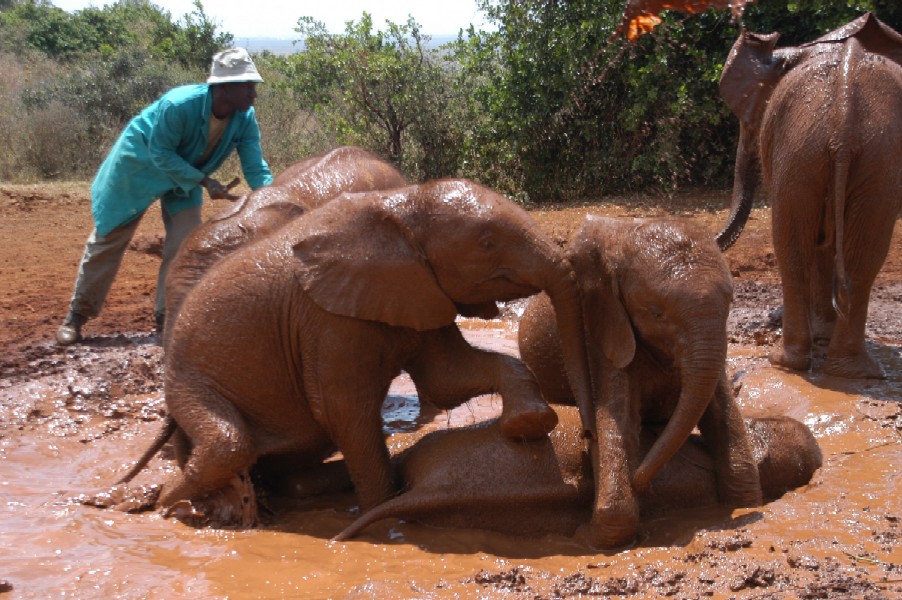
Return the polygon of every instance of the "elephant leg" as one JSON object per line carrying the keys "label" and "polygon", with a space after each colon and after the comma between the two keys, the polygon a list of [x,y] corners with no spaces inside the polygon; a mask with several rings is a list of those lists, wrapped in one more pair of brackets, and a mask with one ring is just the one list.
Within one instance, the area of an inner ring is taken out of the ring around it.
{"label": "elephant leg", "polygon": [[184,470],[186,464],[191,451],[191,441],[181,427],[176,427],[176,429],[171,440],[177,464],[180,469]]}
{"label": "elephant leg", "polygon": [[[596,438],[590,442],[590,453],[595,481],[595,496],[591,521],[579,529],[577,535],[593,547],[617,547],[630,543],[638,533],[640,511],[636,495],[631,485],[632,474],[638,466],[640,424],[638,394],[631,392],[628,377],[622,370],[615,369],[608,361],[604,360],[604,367],[600,371],[600,399],[596,401],[595,424]],[[600,359],[590,357],[594,364]]]}
{"label": "elephant leg", "polygon": [[348,474],[353,485],[360,509],[366,511],[390,499],[397,492],[389,455],[383,435],[380,408],[384,393],[378,400],[372,403],[376,408],[374,413],[368,410],[360,410],[360,421],[353,421],[353,427],[344,426],[332,432],[332,438],[343,455]]}
{"label": "elephant leg", "polygon": [[405,367],[416,385],[421,398],[441,408],[447,409],[459,406],[475,396],[492,393],[500,394],[504,402],[499,422],[502,433],[509,438],[542,439],[557,425],[557,415],[543,399],[535,377],[521,361],[513,357],[476,348],[467,342],[455,324],[422,334],[421,350]]}
{"label": "elephant leg", "polygon": [[757,462],[745,422],[735,401],[725,373],[720,379],[714,395],[699,423],[699,427],[706,445],[714,459],[719,500],[726,505],[747,507],[758,506],[762,503],[762,493]]}
{"label": "elephant leg", "polygon": [[[159,502],[160,507],[168,508],[182,500],[191,500],[224,487],[236,476],[243,475],[251,491],[247,472],[257,458],[252,437],[242,416],[232,403],[207,386],[197,385],[178,385],[168,384],[167,389],[167,403],[174,418],[192,444],[192,448],[182,471],[162,486]],[[245,511],[243,505],[253,503],[246,490],[238,500],[243,504],[235,512],[242,515]]]}
{"label": "elephant leg", "polygon": [[[900,203],[884,202],[873,202],[874,198],[850,196],[846,203],[849,210],[845,228],[844,253],[845,270],[849,277],[850,306],[849,315],[839,315],[828,349],[824,371],[831,375],[849,378],[883,378],[884,374],[879,365],[868,353],[865,344],[865,329],[871,290],[875,279],[888,253],[896,218]],[[853,220],[851,208],[866,205],[868,209],[866,219]]]}
{"label": "elephant leg", "polygon": [[832,296],[833,292],[833,278],[834,272],[833,267],[834,247],[832,243],[818,245],[815,252],[815,267],[812,277],[811,297],[812,301],[811,314],[811,328],[813,340],[829,340],[832,336],[836,321],[836,312],[833,306]]}
{"label": "elephant leg", "polygon": [[824,201],[827,192],[826,185],[819,185],[806,179],[799,182],[798,166],[791,156],[785,157],[777,153],[773,160],[775,171],[770,185],[773,192],[772,229],[775,252],[782,282],[784,303],[782,340],[779,347],[770,356],[771,363],[795,370],[806,370],[810,368],[812,339],[811,325],[812,289],[811,275],[816,263],[816,247],[820,224],[823,220]]}

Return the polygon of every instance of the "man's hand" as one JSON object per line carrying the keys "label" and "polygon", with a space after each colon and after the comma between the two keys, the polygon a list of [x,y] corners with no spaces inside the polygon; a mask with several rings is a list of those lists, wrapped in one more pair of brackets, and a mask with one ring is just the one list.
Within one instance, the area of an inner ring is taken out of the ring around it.
{"label": "man's hand", "polygon": [[231,190],[240,183],[240,179],[235,177],[228,185],[224,186],[216,180],[205,176],[200,183],[207,191],[211,199],[226,199],[232,201],[239,199],[239,196],[230,193]]}

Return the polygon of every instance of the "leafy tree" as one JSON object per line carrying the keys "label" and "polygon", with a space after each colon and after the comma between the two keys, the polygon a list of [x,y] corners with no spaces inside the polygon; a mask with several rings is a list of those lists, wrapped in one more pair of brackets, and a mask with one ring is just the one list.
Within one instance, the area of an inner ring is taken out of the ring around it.
{"label": "leafy tree", "polygon": [[387,21],[385,31],[374,30],[371,15],[364,13],[359,21],[348,21],[344,34],[329,34],[322,23],[310,17],[300,18],[296,29],[302,38],[304,49],[286,61],[288,83],[297,94],[302,103],[316,112],[341,143],[356,143],[376,149],[417,177],[431,177],[450,174],[456,164],[455,126],[450,116],[454,109],[453,84],[448,67],[438,51],[428,48],[429,37],[422,34],[420,27],[412,18],[400,25]]}
{"label": "leafy tree", "polygon": [[0,35],[6,48],[14,52],[21,52],[24,46],[38,51],[52,58],[69,61],[81,59],[95,53],[109,56],[122,49],[140,48],[148,51],[150,57],[179,62],[183,67],[207,69],[212,54],[232,44],[232,34],[217,32],[217,25],[205,12],[200,0],[194,0],[194,10],[182,17],[182,22],[174,22],[170,13],[145,0],[123,0],[100,9],[91,7],[72,13],[68,13],[44,0],[25,0],[0,13]]}
{"label": "leafy tree", "polygon": [[[726,11],[689,15],[664,12],[664,24],[634,44],[609,40],[623,8],[622,0],[480,0],[479,6],[498,29],[490,33],[470,31],[468,37],[459,39],[454,50],[473,89],[469,111],[476,128],[466,148],[492,184],[534,198],[572,198],[653,189],[668,191],[691,185],[724,185],[730,182],[738,125],[719,97],[717,85],[724,60],[738,32]],[[745,24],[754,31],[781,31],[781,45],[809,41],[870,9],[895,28],[901,10],[896,0],[846,1],[839,3],[761,0],[746,13]],[[491,172],[483,167],[493,161],[497,163]]]}

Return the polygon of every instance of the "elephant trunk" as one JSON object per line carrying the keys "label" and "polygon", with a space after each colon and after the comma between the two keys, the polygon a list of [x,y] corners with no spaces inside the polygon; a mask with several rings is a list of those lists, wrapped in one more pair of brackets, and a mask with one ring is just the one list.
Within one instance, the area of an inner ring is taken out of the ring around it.
{"label": "elephant trunk", "polygon": [[556,273],[551,276],[550,283],[542,286],[548,295],[554,308],[564,362],[568,381],[581,417],[584,437],[591,438],[594,434],[594,404],[592,400],[592,384],[587,351],[581,297],[575,274],[569,262],[562,258],[556,264]]}
{"label": "elephant trunk", "polygon": [[681,390],[677,403],[671,416],[663,431],[645,457],[633,477],[633,488],[640,493],[647,491],[654,477],[679,450],[688,438],[701,419],[713,397],[719,380],[723,373],[727,347],[725,334],[718,340],[712,340],[710,333],[692,335],[680,360]]}
{"label": "elephant trunk", "polygon": [[758,132],[748,124],[742,122],[734,170],[734,182],[731,200],[731,213],[726,225],[716,236],[716,241],[721,251],[725,251],[733,245],[741,233],[749,217],[760,178],[760,160],[758,148]]}

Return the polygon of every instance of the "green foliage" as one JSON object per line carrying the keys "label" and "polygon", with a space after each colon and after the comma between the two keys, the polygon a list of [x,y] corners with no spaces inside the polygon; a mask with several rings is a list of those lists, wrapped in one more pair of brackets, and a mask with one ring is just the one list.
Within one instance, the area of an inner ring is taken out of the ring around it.
{"label": "green foliage", "polygon": [[15,107],[16,120],[29,126],[14,129],[23,137],[9,141],[18,151],[8,153],[3,163],[16,173],[33,173],[45,177],[91,177],[115,137],[129,119],[169,88],[180,84],[204,79],[212,54],[231,42],[231,34],[219,34],[198,0],[191,15],[185,15],[183,24],[173,22],[169,13],[144,0],[124,0],[101,9],[89,8],[69,14],[45,2],[27,0],[12,5],[0,14],[0,49],[9,53],[5,60],[26,65],[41,61],[56,61],[57,67],[9,92],[6,105]]}
{"label": "green foliage", "polygon": [[79,60],[94,54],[111,55],[124,49],[142,48],[156,58],[176,62],[187,68],[207,68],[214,52],[231,45],[233,37],[226,33],[217,33],[217,26],[205,12],[200,0],[194,0],[194,10],[182,17],[182,22],[173,22],[170,13],[145,0],[123,0],[100,9],[91,7],[72,13],[68,13],[42,0],[25,0],[0,13],[0,38],[2,47],[11,52],[21,52],[25,49],[32,49],[52,58],[65,61]]}
{"label": "green foliage", "polygon": [[[714,11],[692,16],[665,12],[663,25],[634,43],[608,40],[620,18],[623,0],[480,0],[480,7],[498,27],[493,33],[469,32],[471,36],[456,43],[457,58],[474,88],[468,110],[475,128],[466,147],[468,161],[489,184],[535,199],[562,199],[655,189],[667,192],[686,186],[726,186],[731,180],[738,125],[719,97],[717,86],[722,65],[738,31],[726,11]],[[828,3],[802,0],[791,3],[761,1],[747,12],[746,25],[754,31],[781,31],[781,45],[807,42],[871,9],[892,25],[900,10],[897,2],[883,0]]]}
{"label": "green foliage", "polygon": [[419,25],[411,18],[404,24],[386,23],[386,31],[374,30],[371,16],[364,12],[360,20],[347,22],[344,35],[329,34],[323,24],[309,17],[300,17],[297,29],[304,45],[304,51],[293,55],[285,61],[286,75],[285,85],[292,89],[301,104],[313,111],[338,143],[356,144],[372,148],[402,167],[411,178],[428,178],[452,174],[458,163],[457,125],[454,120],[456,98],[453,92],[452,68],[436,50],[427,48],[429,38],[421,33]]}
{"label": "green foliage", "polygon": [[[259,88],[257,111],[263,134],[264,152],[275,171],[340,144],[362,145],[396,162],[411,180],[465,175],[522,199],[545,201],[637,192],[669,192],[688,186],[726,187],[731,183],[738,124],[718,95],[718,82],[724,60],[739,31],[726,10],[690,15],[664,12],[662,26],[634,43],[609,39],[620,19],[624,0],[479,0],[479,7],[496,27],[488,32],[469,29],[446,47],[434,48],[414,19],[376,29],[369,14],[347,24],[343,34],[329,34],[324,25],[309,17],[300,18],[296,29],[302,38],[298,53],[282,57],[263,52],[254,58],[267,83]],[[232,36],[219,31],[199,0],[180,21],[147,0],[121,0],[109,6],[65,13],[45,0],[0,0],[0,96],[7,108],[0,121],[11,140],[5,153],[0,153],[0,176],[91,176],[109,144],[126,121],[165,90],[180,83],[204,79],[211,55],[231,43]],[[780,46],[808,42],[869,10],[895,29],[902,30],[902,4],[896,0],[846,0],[836,3],[761,0],[746,11],[745,24],[752,31],[781,33]]]}

